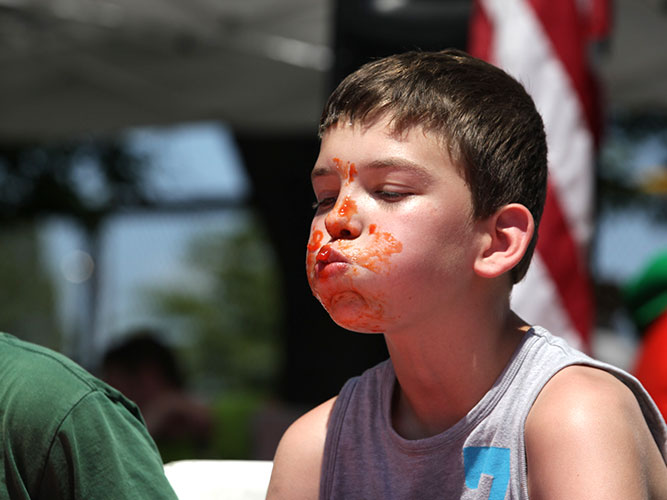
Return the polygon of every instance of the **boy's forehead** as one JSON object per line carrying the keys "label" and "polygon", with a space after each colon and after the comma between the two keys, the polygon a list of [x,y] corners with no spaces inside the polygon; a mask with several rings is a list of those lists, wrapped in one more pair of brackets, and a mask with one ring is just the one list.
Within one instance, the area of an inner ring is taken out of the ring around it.
{"label": "boy's forehead", "polygon": [[[431,129],[418,124],[398,129],[391,114],[386,114],[379,118],[369,121],[342,119],[334,123],[325,130],[321,136],[320,154],[311,174],[311,177],[332,173],[337,169],[343,168],[340,157],[350,161],[350,158],[344,158],[348,150],[346,142],[339,146],[337,140],[346,133],[366,134],[370,131],[379,134],[395,143],[405,143],[416,140],[421,143],[425,140],[440,153],[445,155],[448,163],[453,165],[465,177],[463,166],[455,158],[449,145],[449,141],[441,131]],[[385,150],[375,151],[364,150],[365,156],[364,163],[374,168],[391,167],[396,167],[403,164],[412,169],[410,162],[418,168],[418,162],[400,161],[389,154],[385,156]],[[336,146],[335,151],[330,151],[332,143]]]}
{"label": "boy's forehead", "polygon": [[435,127],[425,123],[413,123],[401,120],[389,111],[380,115],[363,119],[351,119],[347,117],[342,117],[338,120],[322,131],[320,137],[322,142],[330,135],[350,130],[364,133],[372,129],[381,130],[383,134],[392,139],[399,142],[406,141],[416,134],[421,134],[429,140],[435,141],[441,149],[454,159],[453,151],[457,149],[449,134],[446,130]]}

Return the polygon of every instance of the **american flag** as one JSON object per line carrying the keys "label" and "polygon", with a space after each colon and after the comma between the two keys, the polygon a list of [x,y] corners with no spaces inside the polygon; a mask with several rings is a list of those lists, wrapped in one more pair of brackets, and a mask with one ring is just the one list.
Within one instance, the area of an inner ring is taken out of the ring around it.
{"label": "american flag", "polygon": [[544,120],[547,134],[549,173],[547,201],[539,232],[537,251],[526,278],[514,287],[512,298],[513,309],[528,322],[542,325],[580,349],[589,350],[594,311],[592,289],[588,269],[588,251],[593,229],[594,163],[601,127],[600,100],[595,78],[591,70],[591,42],[608,34],[610,9],[607,0],[474,0],[474,8],[471,22],[469,52],[502,68],[519,80],[531,95]]}

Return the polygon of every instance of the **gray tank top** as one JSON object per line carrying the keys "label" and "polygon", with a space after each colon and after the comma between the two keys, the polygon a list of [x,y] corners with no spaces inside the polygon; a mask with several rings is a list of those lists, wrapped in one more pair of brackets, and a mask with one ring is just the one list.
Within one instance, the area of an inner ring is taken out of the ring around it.
{"label": "gray tank top", "polygon": [[443,433],[425,439],[407,440],[396,433],[391,424],[390,407],[396,379],[390,359],[346,382],[331,412],[324,451],[320,489],[320,500],[425,499],[506,500],[528,499],[524,431],[526,417],[540,391],[552,376],[567,365],[580,364],[601,368],[613,374],[627,385],[634,393],[663,456],[667,458],[667,428],[654,403],[636,379],[620,369],[593,359],[572,348],[543,328],[535,327],[527,333],[510,361],[491,389],[465,417]]}

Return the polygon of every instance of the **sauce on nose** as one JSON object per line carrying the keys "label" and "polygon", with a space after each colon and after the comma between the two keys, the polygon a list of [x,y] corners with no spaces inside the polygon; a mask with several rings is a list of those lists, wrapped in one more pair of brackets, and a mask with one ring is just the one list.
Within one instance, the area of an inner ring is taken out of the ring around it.
{"label": "sauce on nose", "polygon": [[349,161],[343,162],[340,158],[334,157],[332,161],[336,169],[345,180],[348,184],[353,181],[357,174],[357,169],[354,163]]}
{"label": "sauce on nose", "polygon": [[346,196],[337,211],[339,216],[348,219],[352,216],[357,213],[357,203],[348,196]]}
{"label": "sauce on nose", "polygon": [[348,182],[352,182],[356,176],[357,175],[357,171],[356,167],[354,163],[351,163],[349,167],[348,176],[347,175]]}
{"label": "sauce on nose", "polygon": [[345,166],[340,158],[336,157],[335,156],[332,160],[332,161],[335,167],[339,172],[342,175],[347,176],[345,170]]}

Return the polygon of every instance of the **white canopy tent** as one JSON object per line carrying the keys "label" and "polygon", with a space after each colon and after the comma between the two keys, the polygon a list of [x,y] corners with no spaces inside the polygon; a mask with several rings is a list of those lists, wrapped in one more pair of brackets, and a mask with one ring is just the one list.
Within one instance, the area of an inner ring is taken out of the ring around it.
{"label": "white canopy tent", "polygon": [[332,58],[328,44],[329,10],[324,0],[248,0],[238,1],[190,0],[0,0],[0,141],[19,141],[64,138],[84,133],[103,133],[128,126],[214,119],[221,119],[237,127],[266,129],[311,127],[318,116],[322,102],[325,76]]}
{"label": "white canopy tent", "polygon": [[[88,133],[108,133],[128,126],[219,119],[241,129],[262,130],[313,130],[326,92],[326,78],[333,59],[331,37],[333,8],[329,0],[0,0],[0,142],[19,142],[69,138]],[[664,0],[616,0],[611,44],[600,56],[600,68],[611,106],[619,109],[667,108],[667,6]],[[399,8],[405,1],[374,0],[386,9]]]}

